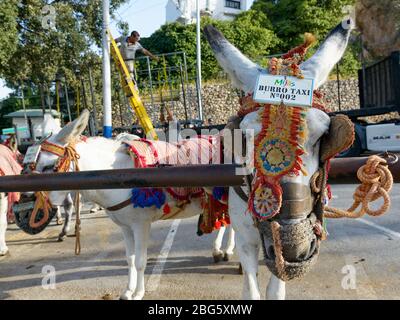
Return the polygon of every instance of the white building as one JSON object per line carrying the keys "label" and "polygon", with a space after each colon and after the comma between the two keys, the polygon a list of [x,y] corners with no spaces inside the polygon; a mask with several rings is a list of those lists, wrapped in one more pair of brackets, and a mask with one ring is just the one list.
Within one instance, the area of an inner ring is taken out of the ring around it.
{"label": "white building", "polygon": [[[37,140],[43,137],[43,119],[44,121],[43,113],[41,109],[27,109],[26,111],[20,110],[10,113],[4,116],[6,118],[11,118],[13,127],[16,129],[17,133],[18,145],[26,143],[30,141],[30,139]],[[46,114],[50,114],[56,121],[58,125],[61,125],[60,118],[60,113],[55,110],[50,111],[46,111]],[[31,132],[34,135],[31,138]]]}
{"label": "white building", "polygon": [[[254,0],[199,0],[201,15],[208,15],[215,19],[222,20],[231,20],[238,14],[249,9],[253,3]],[[179,21],[185,24],[189,24],[195,22],[196,12],[196,0],[168,0],[166,7],[166,21],[169,22]]]}

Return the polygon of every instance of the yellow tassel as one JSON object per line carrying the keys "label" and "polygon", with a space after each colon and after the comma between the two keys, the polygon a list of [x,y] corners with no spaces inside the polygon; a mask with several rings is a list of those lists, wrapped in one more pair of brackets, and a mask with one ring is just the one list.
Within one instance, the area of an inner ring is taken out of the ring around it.
{"label": "yellow tassel", "polygon": [[307,48],[307,49],[315,44],[317,40],[315,36],[311,33],[305,33],[304,35],[304,39],[305,43],[304,41],[305,48]]}

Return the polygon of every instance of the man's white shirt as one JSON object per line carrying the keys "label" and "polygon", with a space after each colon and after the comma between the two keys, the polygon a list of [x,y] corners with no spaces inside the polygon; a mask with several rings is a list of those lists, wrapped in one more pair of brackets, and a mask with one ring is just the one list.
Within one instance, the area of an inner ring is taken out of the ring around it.
{"label": "man's white shirt", "polygon": [[135,57],[136,51],[141,50],[143,49],[142,45],[138,42],[134,44],[130,43],[127,41],[128,37],[123,36],[116,39],[115,40],[116,42],[121,44],[120,47],[120,51],[123,58],[125,60],[135,59]]}

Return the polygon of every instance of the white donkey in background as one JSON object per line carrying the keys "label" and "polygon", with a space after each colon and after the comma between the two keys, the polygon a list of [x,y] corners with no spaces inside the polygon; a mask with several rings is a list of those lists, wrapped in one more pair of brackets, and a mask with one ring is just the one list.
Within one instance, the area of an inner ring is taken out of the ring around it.
{"label": "white donkey in background", "polygon": [[[236,232],[236,244],[244,274],[243,299],[260,299],[260,292],[257,277],[259,250],[261,242],[259,233],[250,214],[245,214],[248,205],[230,187],[229,200],[229,212],[232,224]],[[208,25],[205,29],[205,34],[219,63],[228,74],[236,87],[249,94],[254,90],[259,73],[266,71],[248,59],[236,48],[226,40],[220,32]],[[346,49],[353,24],[350,19],[341,23],[330,33],[325,41],[311,58],[300,65],[303,75],[307,78],[313,78],[315,82],[314,90],[321,86],[327,79],[330,72],[343,55]],[[306,153],[301,157],[308,174],[306,177],[302,172],[299,176],[284,176],[280,182],[284,183],[288,182],[297,183],[309,187],[311,176],[317,171],[319,164],[320,137],[329,129],[330,119],[326,113],[314,108],[307,109],[306,119],[308,130],[308,136],[305,142]],[[267,299],[285,299],[285,282],[272,275],[266,293]],[[240,128],[244,130],[253,129],[255,135],[259,134],[262,126],[259,112],[253,112],[246,115],[240,123]],[[271,243],[265,243],[266,248],[271,248]]]}

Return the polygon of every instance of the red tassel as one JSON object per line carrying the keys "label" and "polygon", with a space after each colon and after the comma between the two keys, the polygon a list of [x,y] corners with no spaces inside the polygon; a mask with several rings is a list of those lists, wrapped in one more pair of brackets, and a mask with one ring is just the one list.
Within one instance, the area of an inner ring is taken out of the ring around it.
{"label": "red tassel", "polygon": [[169,214],[171,211],[171,209],[169,205],[168,204],[167,202],[163,207],[163,211],[164,215]]}
{"label": "red tassel", "polygon": [[214,225],[214,229],[218,230],[219,229],[221,228],[221,222],[218,220],[217,220]]}

